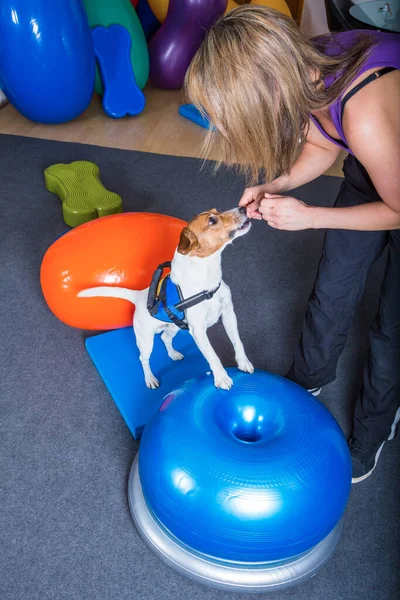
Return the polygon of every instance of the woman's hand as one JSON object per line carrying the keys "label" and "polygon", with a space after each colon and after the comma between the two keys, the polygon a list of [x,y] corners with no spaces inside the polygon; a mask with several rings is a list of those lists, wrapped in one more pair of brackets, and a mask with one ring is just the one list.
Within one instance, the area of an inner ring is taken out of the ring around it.
{"label": "woman's hand", "polygon": [[256,219],[260,219],[262,218],[258,210],[261,202],[264,197],[264,194],[268,191],[266,185],[260,185],[258,186],[250,187],[245,190],[240,201],[239,202],[239,206],[243,206],[247,208],[247,214],[249,218]]}
{"label": "woman's hand", "polygon": [[258,219],[262,218],[258,210],[261,202],[266,194],[278,195],[281,192],[286,191],[289,180],[289,175],[282,175],[270,183],[266,183],[258,186],[250,187],[245,190],[241,199],[239,202],[239,206],[245,206],[247,209],[247,214],[249,218]]}
{"label": "woman's hand", "polygon": [[291,197],[269,194],[265,193],[258,205],[259,217],[266,221],[271,227],[278,229],[294,231],[314,228],[314,208],[307,205],[301,201]]}

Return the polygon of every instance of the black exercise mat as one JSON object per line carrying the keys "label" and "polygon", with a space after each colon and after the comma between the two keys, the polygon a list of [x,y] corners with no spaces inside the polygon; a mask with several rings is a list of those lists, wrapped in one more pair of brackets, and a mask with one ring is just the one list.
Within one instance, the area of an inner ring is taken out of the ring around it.
{"label": "black exercise mat", "polygon": [[[104,185],[122,196],[125,210],[154,211],[189,219],[196,213],[212,207],[226,209],[236,205],[244,188],[241,178],[223,170],[215,177],[210,166],[197,160],[0,135],[1,319],[0,372],[0,537],[0,600],[212,600],[255,598],[216,591],[191,582],[163,565],[145,546],[132,524],[127,503],[127,477],[137,446],[84,349],[84,332],[65,326],[52,315],[42,298],[38,275],[43,254],[56,237],[65,230],[59,200],[44,188],[43,170],[51,164],[82,159],[97,162]],[[223,259],[224,278],[231,286],[241,334],[249,356],[256,366],[282,374],[288,369],[320,256],[323,231],[281,232],[256,221],[251,233],[226,250]],[[399,564],[400,510],[398,495],[399,442],[386,444],[377,469],[367,481],[353,487],[347,513],[344,534],[333,558],[312,580],[298,587],[271,595],[278,600],[395,600],[400,586]],[[376,308],[383,267],[382,259],[373,267],[364,298],[339,365],[337,380],[325,388],[320,397],[338,420],[347,436],[350,432],[352,407],[359,386],[367,340],[367,328]],[[340,186],[339,178],[322,177],[293,194],[310,204],[331,205]],[[226,365],[233,364],[233,354],[227,338],[219,325],[211,331],[212,342]]]}

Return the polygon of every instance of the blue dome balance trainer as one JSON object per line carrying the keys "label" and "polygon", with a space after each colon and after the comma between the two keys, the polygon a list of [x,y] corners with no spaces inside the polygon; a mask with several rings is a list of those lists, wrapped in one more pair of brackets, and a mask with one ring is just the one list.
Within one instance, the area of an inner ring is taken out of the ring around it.
{"label": "blue dome balance trainer", "polygon": [[169,565],[200,582],[225,589],[252,592],[277,590],[302,581],[316,572],[332,553],[340,536],[343,516],[351,485],[351,463],[346,441],[338,424],[326,408],[306,391],[288,380],[262,371],[249,375],[230,368],[234,384],[230,392],[215,389],[211,374],[190,381],[169,394],[145,428],[138,456],[133,465],[129,482],[129,502],[134,522],[148,544]]}

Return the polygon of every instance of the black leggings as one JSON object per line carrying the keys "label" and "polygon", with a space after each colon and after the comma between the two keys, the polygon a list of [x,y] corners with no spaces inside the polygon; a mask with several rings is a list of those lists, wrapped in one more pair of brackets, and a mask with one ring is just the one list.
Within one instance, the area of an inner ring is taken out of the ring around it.
{"label": "black leggings", "polygon": [[[366,278],[371,266],[388,245],[388,258],[381,293],[379,309],[369,332],[370,349],[368,359],[364,370],[363,387],[355,409],[353,433],[354,437],[370,443],[378,443],[388,437],[400,402],[400,230],[371,232],[344,230],[328,230],[325,237],[323,253],[306,315],[301,337],[295,352],[293,364],[287,376],[304,387],[311,388],[323,386],[335,379],[337,363],[344,346],[355,311],[363,293]],[[355,157],[349,155],[344,164],[344,179],[335,204],[336,207],[347,207],[381,200],[367,172]]]}

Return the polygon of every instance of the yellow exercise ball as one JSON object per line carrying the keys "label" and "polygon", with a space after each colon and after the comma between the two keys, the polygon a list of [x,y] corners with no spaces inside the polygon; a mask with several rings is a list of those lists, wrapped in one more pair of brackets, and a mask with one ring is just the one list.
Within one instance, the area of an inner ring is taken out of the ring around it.
{"label": "yellow exercise ball", "polygon": [[228,0],[227,8],[226,9],[225,14],[226,14],[235,8],[236,8],[239,6],[237,2],[234,1],[236,0]]}
{"label": "yellow exercise ball", "polygon": [[292,17],[290,10],[285,0],[251,0],[250,5],[256,5],[265,6],[276,10],[290,17]]}
{"label": "yellow exercise ball", "polygon": [[[148,0],[148,3],[154,15],[160,23],[164,22],[168,12],[169,0]],[[250,5],[260,5],[269,7],[277,10],[290,17],[292,16],[288,6],[284,0],[251,0]],[[234,0],[228,0],[228,2],[225,14],[238,7],[240,5]]]}
{"label": "yellow exercise ball", "polygon": [[[148,3],[153,13],[159,22],[162,23],[164,22],[168,12],[169,0],[148,0]],[[233,0],[228,0],[227,10],[226,8],[225,14],[234,8],[235,8],[239,5]]]}
{"label": "yellow exercise ball", "polygon": [[[257,5],[264,6],[275,9],[290,17],[292,16],[289,8],[285,0],[251,0],[250,5]],[[228,0],[227,8],[225,14],[238,7],[240,5],[234,0]]]}
{"label": "yellow exercise ball", "polygon": [[148,0],[149,7],[159,22],[162,23],[164,22],[168,12],[169,0]]}

